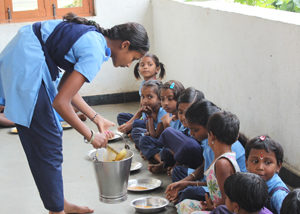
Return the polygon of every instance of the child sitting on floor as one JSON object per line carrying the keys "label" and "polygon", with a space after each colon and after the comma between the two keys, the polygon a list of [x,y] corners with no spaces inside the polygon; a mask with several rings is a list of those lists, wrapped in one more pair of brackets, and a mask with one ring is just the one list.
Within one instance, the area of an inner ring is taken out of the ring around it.
{"label": "child sitting on floor", "polygon": [[[143,80],[141,84],[140,83],[139,94],[141,97],[141,90],[144,83],[149,80],[156,80],[157,78],[158,72],[159,74],[159,79],[163,79],[165,75],[165,71],[164,64],[160,62],[157,56],[153,54],[149,53],[148,52],[145,56],[140,59],[139,63],[136,64],[134,68],[134,75],[136,79],[140,79],[142,75]],[[123,133],[127,134],[130,133],[134,125],[135,126],[145,128],[145,125],[143,121],[139,119],[142,117],[142,105],[134,115],[130,113],[119,113],[117,117],[117,121],[119,126],[118,130]]]}
{"label": "child sitting on floor", "polygon": [[207,211],[212,210],[218,206],[225,203],[224,183],[227,177],[235,173],[241,171],[236,160],[236,155],[231,149],[231,145],[235,143],[238,138],[239,132],[239,120],[236,115],[229,112],[224,111],[215,113],[209,118],[207,126],[208,136],[208,143],[214,153],[214,159],[208,170],[205,171],[206,179],[206,183],[200,182],[199,181],[199,185],[207,185],[209,190],[209,198],[206,193],[206,201],[198,201],[194,200],[186,199],[176,205],[178,214],[189,214],[195,211]]}
{"label": "child sitting on floor", "polygon": [[203,160],[199,154],[203,154],[202,148],[199,142],[194,138],[190,134],[185,117],[185,113],[188,108],[192,103],[200,101],[204,99],[204,93],[192,87],[189,87],[182,92],[178,98],[177,103],[177,113],[178,117],[184,128],[183,130],[177,130],[171,127],[166,128],[162,133],[158,140],[163,146],[163,147],[160,153],[160,157],[164,167],[168,169],[168,174],[171,175],[174,165],[183,165],[195,169],[202,164]]}
{"label": "child sitting on floor", "polygon": [[177,130],[181,130],[185,129],[178,118],[177,111],[176,105],[177,107],[177,100],[180,94],[184,89],[184,87],[179,81],[171,80],[162,85],[160,89],[160,93],[161,104],[163,108],[167,113],[161,119],[163,125],[161,130],[156,130],[156,135],[148,136],[144,136],[140,138],[139,146],[141,151],[143,155],[149,162],[148,170],[153,173],[158,173],[162,172],[163,168],[163,164],[160,158],[160,152],[163,146],[161,142],[157,139],[165,128],[171,127]]}
{"label": "child sitting on floor", "polygon": [[[271,214],[273,213],[264,207],[264,206],[268,198],[268,188],[264,180],[259,176],[253,173],[244,173],[238,172],[226,178],[224,185],[224,189],[226,197],[225,201],[225,205],[220,205],[209,214]],[[197,214],[197,212],[193,212],[192,214]]]}
{"label": "child sitting on floor", "polygon": [[[199,158],[204,158],[203,163],[194,170],[189,169],[183,166],[174,166],[172,173],[172,179],[174,183],[170,184],[165,191],[167,199],[175,203],[179,202],[185,199],[193,199],[201,201],[205,200],[205,194],[209,190],[204,186],[198,186],[199,181],[206,182],[206,178],[202,176],[205,170],[206,171],[213,161],[214,159],[214,153],[208,144],[208,139],[207,141],[208,134],[207,125],[209,117],[215,113],[220,111],[220,108],[213,103],[207,100],[204,100],[199,102],[193,103],[187,110],[185,115],[188,126],[190,130],[191,135],[199,142],[201,142],[201,146],[203,150],[203,154],[199,154]],[[241,171],[246,171],[245,160],[245,151],[242,145],[239,141],[242,140],[239,135],[239,140],[233,144],[231,148],[236,154],[236,158],[239,165]]]}
{"label": "child sitting on floor", "polygon": [[141,148],[140,147],[139,142],[140,144],[140,138],[146,135],[152,136],[154,137],[159,133],[160,133],[163,128],[163,123],[162,125],[161,118],[166,114],[167,114],[165,110],[161,107],[161,103],[159,95],[159,90],[162,84],[160,81],[156,80],[149,80],[144,83],[144,84],[142,88],[141,95],[141,100],[142,112],[145,113],[146,117],[145,121],[146,127],[147,128],[138,127],[134,127],[131,132],[131,136],[134,142],[137,149]]}
{"label": "child sitting on floor", "polygon": [[281,209],[282,203],[289,191],[287,187],[281,179],[278,174],[282,165],[283,161],[283,150],[280,144],[276,142],[268,136],[263,135],[254,138],[249,141],[246,145],[245,149],[246,163],[247,169],[249,172],[257,174],[263,178],[266,182],[268,187],[269,197],[268,204],[267,202],[266,207],[274,213],[279,214]]}

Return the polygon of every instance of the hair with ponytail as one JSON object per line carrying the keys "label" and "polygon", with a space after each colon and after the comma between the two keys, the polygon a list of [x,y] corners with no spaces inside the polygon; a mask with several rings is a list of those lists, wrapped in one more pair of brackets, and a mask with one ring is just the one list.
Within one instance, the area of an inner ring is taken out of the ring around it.
{"label": "hair with ponytail", "polygon": [[86,19],[87,18],[80,17],[73,13],[67,13],[63,18],[64,21],[71,22],[79,24],[91,25],[96,27],[97,31],[112,40],[114,40],[129,41],[130,43],[129,50],[134,50],[144,54],[149,50],[150,44],[149,46],[149,41],[147,33],[144,27],[140,24],[132,22],[129,22],[124,24],[116,25],[109,29],[105,29],[103,28],[96,22],[95,21]]}

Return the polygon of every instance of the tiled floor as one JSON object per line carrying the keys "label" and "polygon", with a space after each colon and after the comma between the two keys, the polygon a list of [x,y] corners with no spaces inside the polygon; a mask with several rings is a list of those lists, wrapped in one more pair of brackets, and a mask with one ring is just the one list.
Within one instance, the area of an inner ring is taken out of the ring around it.
{"label": "tiled floor", "polygon": [[[147,163],[142,160],[134,147],[133,143],[130,144],[131,148],[135,153],[133,159],[143,163],[143,167],[138,171],[131,174],[129,179],[134,178],[143,178],[152,177],[160,179],[163,183],[161,187],[150,192],[136,193],[128,192],[128,200],[117,204],[106,204],[99,201],[98,196],[98,191],[93,166],[91,162],[85,160],[87,153],[94,148],[83,143],[83,137],[73,129],[64,131],[63,140],[64,159],[63,168],[64,186],[65,198],[71,202],[82,205],[86,205],[94,209],[96,214],[128,214],[135,213],[135,209],[130,206],[130,203],[133,199],[150,195],[163,196],[166,186],[172,181],[167,175],[153,175],[147,169]],[[0,127],[0,213],[25,214],[44,214],[48,213],[43,206],[29,169],[26,158],[19,140],[18,135],[8,134],[9,129]],[[120,112],[135,112],[139,103],[128,103],[126,104],[117,104],[111,105],[93,106],[94,109],[110,120],[116,122],[116,115]],[[121,141],[109,144],[118,150],[124,147],[124,143]],[[176,213],[174,207],[168,206],[165,210],[159,213],[167,214]],[[84,122],[91,128],[96,129],[96,127],[89,121]]]}

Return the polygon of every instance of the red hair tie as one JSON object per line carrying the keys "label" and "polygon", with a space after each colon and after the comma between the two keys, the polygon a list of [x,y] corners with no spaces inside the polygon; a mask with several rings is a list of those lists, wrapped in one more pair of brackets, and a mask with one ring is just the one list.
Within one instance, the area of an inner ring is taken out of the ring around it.
{"label": "red hair tie", "polygon": [[261,136],[258,138],[262,141],[264,141],[266,138],[266,136]]}

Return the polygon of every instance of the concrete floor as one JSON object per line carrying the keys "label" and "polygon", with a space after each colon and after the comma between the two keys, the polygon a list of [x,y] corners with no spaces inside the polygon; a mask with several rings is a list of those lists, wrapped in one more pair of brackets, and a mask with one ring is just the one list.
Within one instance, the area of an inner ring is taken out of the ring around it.
{"label": "concrete floor", "polygon": [[[136,213],[134,208],[130,206],[130,202],[134,199],[150,195],[158,196],[162,196],[167,186],[172,180],[166,175],[153,175],[147,169],[147,163],[143,161],[132,143],[130,145],[135,154],[132,159],[143,163],[143,167],[138,171],[130,175],[129,179],[136,178],[143,178],[152,177],[162,180],[162,186],[155,190],[148,192],[136,193],[128,192],[128,199],[118,204],[106,204],[99,201],[98,196],[99,194],[92,162],[84,160],[88,152],[93,149],[90,145],[84,144],[82,136],[73,129],[64,130],[63,139],[63,150],[64,155],[63,170],[64,188],[65,198],[71,202],[81,205],[86,205],[94,209],[94,213],[99,214],[129,214]],[[25,214],[44,214],[48,213],[44,208],[29,168],[27,162],[26,158],[19,140],[18,135],[9,134],[9,128],[0,128],[0,203],[0,213]],[[93,106],[94,109],[106,118],[116,122],[116,117],[119,112],[135,112],[138,107],[138,103],[128,103],[126,104],[120,104]],[[113,148],[120,149],[124,147],[124,142],[119,141],[110,143]],[[167,214],[176,213],[175,207],[169,206],[160,214]],[[97,128],[89,121],[85,121],[87,125],[95,130]]]}

